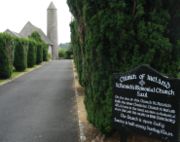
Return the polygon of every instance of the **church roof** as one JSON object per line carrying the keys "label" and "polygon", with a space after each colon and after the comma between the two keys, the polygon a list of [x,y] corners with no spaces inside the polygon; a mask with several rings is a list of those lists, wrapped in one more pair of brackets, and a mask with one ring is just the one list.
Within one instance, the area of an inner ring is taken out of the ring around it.
{"label": "church roof", "polygon": [[34,31],[35,33],[35,31],[39,33],[41,37],[44,42],[50,45],[52,45],[52,43],[49,39],[41,29],[35,26],[30,22],[27,22],[27,23],[23,28],[20,33],[20,34],[22,37],[26,37],[30,36]]}
{"label": "church roof", "polygon": [[9,34],[13,36],[19,37],[23,37],[21,35],[8,29],[5,31],[4,32]]}
{"label": "church roof", "polygon": [[53,2],[51,2],[48,8],[49,11],[49,9],[56,10],[56,8]]}

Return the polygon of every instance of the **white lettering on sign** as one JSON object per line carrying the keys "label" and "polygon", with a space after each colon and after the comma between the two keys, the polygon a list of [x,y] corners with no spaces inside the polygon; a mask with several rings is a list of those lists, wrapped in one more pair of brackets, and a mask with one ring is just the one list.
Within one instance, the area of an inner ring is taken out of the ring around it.
{"label": "white lettering on sign", "polygon": [[168,123],[171,124],[175,124],[176,120],[176,114],[174,109],[173,109],[171,104],[170,104],[142,99],[140,98],[131,98],[115,95],[115,111],[119,112],[119,118],[115,117],[114,120],[114,121],[123,125],[125,125],[137,128],[142,130],[146,130],[147,131],[152,132],[166,136],[173,136],[173,132],[168,131],[166,127],[167,122]]}
{"label": "white lettering on sign", "polygon": [[[122,76],[119,78],[119,82],[121,83],[116,82],[116,87],[118,88],[134,90],[139,91],[144,91],[154,93],[165,94],[171,96],[175,95],[174,94],[174,92],[171,88],[170,90],[171,86],[170,83],[167,81],[162,80],[159,78],[155,76],[152,76],[148,74],[140,74],[138,78],[137,76],[138,75],[133,74],[132,75]],[[162,89],[158,87],[143,87],[143,86],[145,83],[145,81],[149,81],[160,85],[166,88],[167,89]],[[140,85],[122,84],[124,82],[133,80],[137,80],[139,78],[141,81],[140,80],[141,87]],[[144,97],[148,95],[137,93],[138,96],[141,96]]]}
{"label": "white lettering on sign", "polygon": [[120,77],[119,81],[121,82],[121,83],[126,81],[133,80],[137,79],[137,76],[133,74],[134,75],[124,76]]}
{"label": "white lettering on sign", "polygon": [[[128,84],[124,84],[116,82],[115,87],[118,88],[132,90],[139,91],[143,91],[148,93],[152,93],[163,94],[170,96],[174,96],[175,94],[175,93],[172,89],[170,90],[162,89],[158,87],[157,88],[155,87],[144,87],[137,85]],[[147,95],[148,94],[144,95],[147,96]],[[142,95],[143,97],[145,96],[143,95]]]}
{"label": "white lettering on sign", "polygon": [[171,86],[169,82],[168,81],[164,81],[157,77],[152,76],[148,75],[147,76],[147,80],[158,84],[165,87],[167,89],[169,89]]}

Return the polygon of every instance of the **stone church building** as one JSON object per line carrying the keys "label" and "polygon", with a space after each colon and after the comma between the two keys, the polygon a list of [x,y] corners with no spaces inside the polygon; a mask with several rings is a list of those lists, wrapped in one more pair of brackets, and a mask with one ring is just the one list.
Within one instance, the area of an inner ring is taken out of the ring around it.
{"label": "stone church building", "polygon": [[58,59],[58,34],[57,17],[57,10],[53,2],[51,2],[47,10],[47,35],[39,28],[35,26],[30,22],[27,22],[20,32],[21,33],[17,33],[12,31],[8,29],[5,32],[14,36],[19,37],[26,37],[30,36],[34,31],[38,32],[41,37],[41,38],[45,43],[49,45],[49,53],[53,54],[52,55],[52,59]]}

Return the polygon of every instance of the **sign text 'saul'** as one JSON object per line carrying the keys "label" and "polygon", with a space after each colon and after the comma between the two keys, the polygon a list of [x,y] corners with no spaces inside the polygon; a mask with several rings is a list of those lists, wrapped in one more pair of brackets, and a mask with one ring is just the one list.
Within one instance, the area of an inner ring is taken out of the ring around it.
{"label": "sign text 'saul'", "polygon": [[159,73],[146,65],[143,65],[131,72],[123,75],[117,74],[114,75],[114,85],[113,108],[113,123],[114,127],[119,128],[127,128],[127,130],[134,132],[138,132],[145,135],[149,135],[157,137],[168,140],[175,140],[177,136],[178,104],[178,100],[177,96],[179,80],[175,79],[174,80],[163,76]]}

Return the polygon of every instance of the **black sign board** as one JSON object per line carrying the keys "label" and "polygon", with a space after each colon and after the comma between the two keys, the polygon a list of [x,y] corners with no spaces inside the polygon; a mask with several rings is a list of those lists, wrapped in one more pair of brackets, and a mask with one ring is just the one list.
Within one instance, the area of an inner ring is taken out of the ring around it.
{"label": "black sign board", "polygon": [[136,132],[145,135],[156,137],[165,140],[169,140],[174,142],[177,141],[178,133],[178,127],[179,123],[178,118],[178,111],[179,109],[178,98],[180,87],[180,80],[176,79],[171,79],[167,77],[162,75],[147,65],[143,65],[126,74],[114,74],[114,81],[113,110],[113,126],[118,129],[125,130],[135,133]]}

